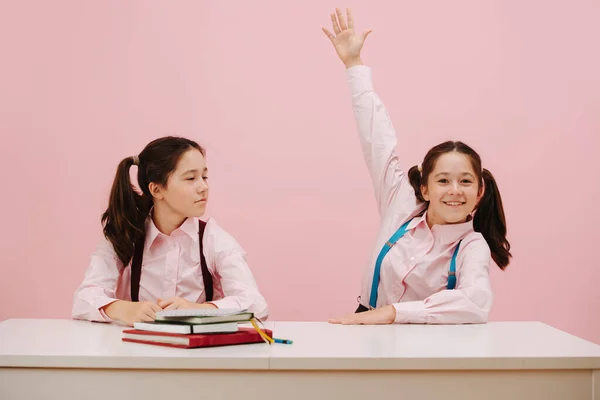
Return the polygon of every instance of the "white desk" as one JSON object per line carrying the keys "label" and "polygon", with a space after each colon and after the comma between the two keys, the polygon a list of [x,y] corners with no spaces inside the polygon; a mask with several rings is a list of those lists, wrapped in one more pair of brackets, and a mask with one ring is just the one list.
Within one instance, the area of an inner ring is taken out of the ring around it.
{"label": "white desk", "polygon": [[13,319],[0,322],[0,399],[78,399],[95,400],[184,398],[205,399],[231,399],[236,396],[265,399],[304,399],[309,398],[380,400],[391,398],[430,399],[588,399],[600,400],[600,346],[583,340],[537,322],[512,322],[457,326],[390,325],[384,326],[341,326],[324,323],[274,322],[268,324],[277,337],[295,340],[293,345],[271,345],[261,344],[189,350],[122,342],[120,326],[67,320],[31,320]]}

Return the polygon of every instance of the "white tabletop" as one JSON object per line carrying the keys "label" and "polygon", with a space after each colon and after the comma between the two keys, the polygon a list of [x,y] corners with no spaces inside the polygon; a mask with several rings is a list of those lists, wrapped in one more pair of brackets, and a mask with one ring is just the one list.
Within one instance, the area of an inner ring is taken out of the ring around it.
{"label": "white tabletop", "polygon": [[600,369],[600,346],[561,331],[539,322],[493,322],[477,325],[407,325],[343,326],[324,323],[288,322],[276,322],[274,335],[294,340],[293,346],[272,346],[270,368],[275,369],[306,369],[367,370],[378,369],[399,370],[526,369]]}
{"label": "white tabletop", "polygon": [[[0,366],[23,367],[92,368],[163,369],[267,369],[269,365],[269,344],[257,344],[209,348],[185,349],[125,342],[121,340],[123,330],[130,328],[113,324],[68,320],[9,319],[0,323]],[[265,325],[270,328],[273,324]]]}
{"label": "white tabletop", "polygon": [[182,349],[123,342],[120,334],[125,327],[116,325],[67,320],[10,319],[0,323],[0,367],[179,369],[318,370],[371,370],[376,369],[399,370],[532,369],[600,369],[600,346],[568,334],[538,322],[495,322],[482,325],[438,325],[339,326],[321,322],[271,322],[265,325],[273,330],[276,337],[294,340],[292,345],[278,345],[256,344],[213,348]]}

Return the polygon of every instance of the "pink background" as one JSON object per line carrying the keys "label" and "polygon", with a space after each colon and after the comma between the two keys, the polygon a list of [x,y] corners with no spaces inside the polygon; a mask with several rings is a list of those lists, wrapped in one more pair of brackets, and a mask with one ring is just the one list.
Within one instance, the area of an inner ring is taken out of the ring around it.
{"label": "pink background", "polygon": [[0,2],[0,131],[2,135],[2,226],[0,246],[0,318],[69,318],[73,293],[101,236],[100,218],[117,163],[123,158],[138,153],[149,140],[168,134],[189,136],[207,147],[212,193],[209,214],[238,239],[249,254],[249,263],[270,306],[272,320],[320,320],[355,309],[361,275],[371,253],[378,220],[369,178],[360,153],[343,67],[321,30],[334,6],[353,6],[358,30],[373,28],[363,59],[374,68],[375,87],[387,106],[400,136],[399,155],[407,168],[419,162],[430,147],[445,139],[461,139],[476,148],[499,182],[505,205],[514,260],[505,273],[494,268],[492,276],[496,297],[491,320],[539,320],[600,344],[600,269],[598,264],[600,173],[598,161],[600,122],[600,54],[598,50],[600,3],[594,0],[551,2],[539,0],[490,1],[366,2],[334,3],[328,0],[231,2],[185,1],[19,1]]}

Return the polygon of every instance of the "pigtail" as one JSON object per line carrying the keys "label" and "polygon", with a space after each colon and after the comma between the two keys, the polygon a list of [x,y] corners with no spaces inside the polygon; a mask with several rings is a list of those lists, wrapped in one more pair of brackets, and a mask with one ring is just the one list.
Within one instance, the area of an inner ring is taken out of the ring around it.
{"label": "pigtail", "polygon": [[509,263],[511,257],[510,248],[511,247],[506,237],[507,229],[501,196],[496,182],[493,176],[489,170],[483,169],[482,177],[484,185],[484,193],[477,207],[473,220],[474,230],[481,233],[490,247],[491,254],[494,262],[503,270]]}

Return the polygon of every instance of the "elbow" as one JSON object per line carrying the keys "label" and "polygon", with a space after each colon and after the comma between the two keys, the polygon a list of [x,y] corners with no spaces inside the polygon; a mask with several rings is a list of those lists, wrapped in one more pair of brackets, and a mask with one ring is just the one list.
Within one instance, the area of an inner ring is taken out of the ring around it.
{"label": "elbow", "polygon": [[268,310],[265,309],[263,312],[255,314],[255,317],[262,322],[264,322],[267,320],[268,320],[269,315],[268,314]]}
{"label": "elbow", "polygon": [[252,313],[257,320],[265,321],[268,317],[268,307],[265,300],[260,293],[246,293],[232,296],[227,296],[221,299],[211,302],[219,308],[234,308],[240,310],[246,310]]}
{"label": "elbow", "polygon": [[488,322],[493,300],[493,293],[489,290],[483,290],[472,293],[468,298],[470,301],[470,306],[466,308],[471,310],[467,313],[465,315],[465,323],[476,324],[484,324]]}
{"label": "elbow", "polygon": [[89,321],[91,320],[89,310],[89,305],[81,300],[76,298],[74,301],[71,313],[71,318],[75,320],[84,320]]}
{"label": "elbow", "polygon": [[268,306],[265,300],[261,297],[260,301],[255,302],[252,307],[252,311],[255,317],[261,321],[266,321],[268,318]]}
{"label": "elbow", "polygon": [[472,312],[465,316],[467,321],[463,323],[472,324],[486,324],[489,320],[489,316],[491,308],[492,300],[491,294],[482,304],[473,304]]}
{"label": "elbow", "polygon": [[73,297],[73,303],[71,313],[71,318],[77,320],[88,320],[87,315],[88,313],[85,311],[88,307],[87,303],[84,302],[79,295],[79,291],[76,291]]}
{"label": "elbow", "polygon": [[470,319],[471,320],[465,323],[472,324],[484,324],[488,322],[489,312],[488,312],[484,310],[479,311],[481,312],[475,313],[474,313]]}
{"label": "elbow", "polygon": [[98,322],[109,322],[113,321],[109,318],[106,318],[100,308],[93,304],[83,296],[78,296],[77,292],[74,297],[73,304],[71,312],[71,318],[75,320],[80,320]]}
{"label": "elbow", "polygon": [[447,303],[442,307],[434,307],[429,310],[426,323],[431,324],[484,324],[488,322],[491,308],[492,300],[491,292],[480,293],[475,296],[461,296],[455,301]]}

